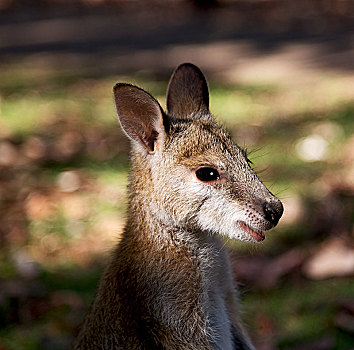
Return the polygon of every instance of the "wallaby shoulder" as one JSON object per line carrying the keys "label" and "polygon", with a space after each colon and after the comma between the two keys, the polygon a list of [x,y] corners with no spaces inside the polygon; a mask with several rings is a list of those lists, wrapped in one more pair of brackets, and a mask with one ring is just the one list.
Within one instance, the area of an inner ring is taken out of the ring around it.
{"label": "wallaby shoulder", "polygon": [[[125,348],[124,344],[139,344],[139,349],[198,349],[212,349],[209,344],[212,339],[211,330],[207,315],[208,295],[202,293],[210,279],[208,275],[209,266],[203,266],[207,260],[211,265],[214,253],[209,245],[196,248],[196,242],[183,243],[176,242],[174,238],[162,245],[157,240],[148,247],[143,241],[131,239],[128,235],[120,244],[114,253],[113,257],[102,278],[91,316],[87,321],[86,327],[91,328],[89,334],[95,338],[107,339],[107,335],[112,337],[110,346],[115,349],[130,349],[130,345]],[[110,326],[103,330],[101,323],[104,318],[104,325]],[[120,329],[112,336],[112,329]],[[100,326],[100,333],[93,330]],[[168,236],[174,232],[166,232]]]}

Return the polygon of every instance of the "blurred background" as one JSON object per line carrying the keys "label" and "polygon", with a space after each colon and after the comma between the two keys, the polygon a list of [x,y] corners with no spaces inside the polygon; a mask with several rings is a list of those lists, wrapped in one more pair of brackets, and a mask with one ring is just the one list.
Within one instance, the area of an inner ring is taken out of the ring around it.
{"label": "blurred background", "polygon": [[208,78],[211,92],[211,108],[216,118],[230,130],[239,145],[246,148],[262,180],[284,202],[285,214],[277,228],[268,233],[266,242],[256,245],[229,241],[236,278],[240,285],[244,307],[244,320],[258,349],[354,349],[354,67],[354,0],[152,0],[0,0],[0,350],[44,349],[59,350],[68,348],[91,302],[109,251],[119,239],[125,221],[127,176],[129,165],[129,143],[118,126],[112,100],[112,86],[117,82],[128,82],[139,85],[150,92],[165,106],[165,91],[170,74],[178,64],[188,61],[198,65]]}

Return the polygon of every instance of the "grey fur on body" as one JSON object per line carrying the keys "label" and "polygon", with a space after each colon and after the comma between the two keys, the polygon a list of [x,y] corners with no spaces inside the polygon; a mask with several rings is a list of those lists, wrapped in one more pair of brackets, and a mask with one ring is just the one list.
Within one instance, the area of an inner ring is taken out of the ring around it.
{"label": "grey fur on body", "polygon": [[[244,152],[233,143],[228,133],[215,122],[209,111],[209,98],[207,84],[201,71],[191,64],[183,64],[177,68],[170,81],[167,97],[167,115],[156,100],[143,90],[129,84],[117,84],[113,90],[118,117],[123,129],[132,142],[132,170],[130,176],[128,217],[124,233],[101,280],[96,297],[75,343],[73,349],[119,349],[216,350],[254,349],[239,319],[239,305],[228,255],[216,233],[250,242],[256,242],[264,239],[264,231],[276,225],[283,211],[281,203],[260,181],[250,166]],[[201,176],[198,169],[208,173]],[[210,180],[204,181],[209,172]]]}

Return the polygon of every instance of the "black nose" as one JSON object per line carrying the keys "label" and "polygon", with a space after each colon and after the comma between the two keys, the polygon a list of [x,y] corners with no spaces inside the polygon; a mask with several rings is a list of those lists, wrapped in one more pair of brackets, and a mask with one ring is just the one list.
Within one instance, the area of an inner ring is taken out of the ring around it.
{"label": "black nose", "polygon": [[279,201],[279,205],[276,206],[279,208],[276,208],[272,205],[269,203],[265,203],[263,208],[264,212],[265,219],[267,220],[275,226],[278,222],[281,217],[283,212],[283,208],[281,203]]}

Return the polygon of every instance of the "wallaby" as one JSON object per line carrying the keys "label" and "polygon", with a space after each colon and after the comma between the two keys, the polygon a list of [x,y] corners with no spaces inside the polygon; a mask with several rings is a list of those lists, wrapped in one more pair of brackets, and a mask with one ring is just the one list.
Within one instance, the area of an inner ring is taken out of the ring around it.
{"label": "wallaby", "polygon": [[265,239],[264,231],[274,227],[282,215],[283,209],[281,202],[264,186],[250,166],[246,153],[233,142],[227,132],[216,123],[209,111],[209,95],[207,83],[201,71],[194,65],[187,63],[179,66],[171,77],[167,94],[167,114],[163,111],[158,102],[149,94],[136,86],[118,83],[114,88],[114,100],[121,127],[132,142],[132,150],[127,221],[123,235],[103,275],[93,304],[74,345],[73,349],[124,349],[128,350],[163,349],[167,350],[236,349],[254,349],[239,319],[240,308],[229,258],[223,244],[217,234],[249,242],[258,242]]}

